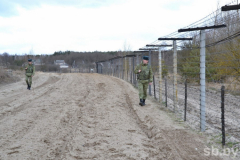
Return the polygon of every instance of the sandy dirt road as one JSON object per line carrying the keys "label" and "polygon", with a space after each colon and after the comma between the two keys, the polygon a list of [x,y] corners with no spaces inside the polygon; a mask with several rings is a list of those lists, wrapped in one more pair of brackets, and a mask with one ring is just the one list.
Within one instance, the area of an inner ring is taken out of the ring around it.
{"label": "sandy dirt road", "polygon": [[112,160],[119,159],[156,160],[154,159],[186,160],[221,159],[218,157],[206,157],[204,154],[204,138],[195,133],[193,133],[169,118],[166,113],[158,108],[158,103],[147,100],[147,105],[143,107],[139,107],[137,90],[128,83],[116,78],[95,74],[80,74],[76,73],[70,74],[38,73],[34,78],[33,90],[27,91],[24,81],[0,87],[0,159],[7,160],[27,159],[31,160],[60,159],[74,160],[79,159],[89,160],[92,159],[103,160],[108,159]]}

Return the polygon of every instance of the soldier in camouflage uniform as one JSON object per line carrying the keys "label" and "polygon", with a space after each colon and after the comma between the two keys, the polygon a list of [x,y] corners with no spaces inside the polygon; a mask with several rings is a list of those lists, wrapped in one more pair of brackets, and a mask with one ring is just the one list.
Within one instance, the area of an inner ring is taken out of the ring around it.
{"label": "soldier in camouflage uniform", "polygon": [[32,63],[32,59],[29,59],[28,62],[28,64],[25,69],[26,71],[25,76],[26,74],[26,82],[28,86],[27,89],[29,89],[30,91],[32,82],[32,77],[34,76],[35,72],[35,67]]}
{"label": "soldier in camouflage uniform", "polygon": [[143,106],[145,105],[145,101],[147,97],[147,91],[148,85],[152,85],[153,80],[153,76],[151,66],[148,66],[148,62],[149,58],[148,56],[144,56],[143,59],[142,63],[135,68],[134,73],[137,74],[139,95],[140,101],[139,105]]}

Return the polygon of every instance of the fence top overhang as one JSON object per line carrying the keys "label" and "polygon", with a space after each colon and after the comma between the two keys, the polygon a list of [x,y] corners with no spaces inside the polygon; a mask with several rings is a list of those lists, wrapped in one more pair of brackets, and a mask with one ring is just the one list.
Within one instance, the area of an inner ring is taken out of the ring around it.
{"label": "fence top overhang", "polygon": [[158,50],[160,48],[139,48],[139,50],[143,50],[147,51],[154,50]]}
{"label": "fence top overhang", "polygon": [[172,45],[155,45],[147,44],[146,47],[172,47]]}
{"label": "fence top overhang", "polygon": [[110,61],[117,59],[128,57],[136,57],[136,55],[127,55],[125,56],[119,56],[106,60],[95,62],[96,63],[102,63]]}
{"label": "fence top overhang", "polygon": [[224,24],[221,25],[208,26],[202,27],[191,28],[183,29],[179,29],[178,32],[183,32],[194,31],[201,30],[212,29],[223,28],[227,26]]}
{"label": "fence top overhang", "polygon": [[158,38],[158,40],[192,40],[194,38]]}
{"label": "fence top overhang", "polygon": [[226,5],[221,7],[221,11],[225,11],[236,10],[240,9],[240,4],[238,5],[232,5],[228,6]]}

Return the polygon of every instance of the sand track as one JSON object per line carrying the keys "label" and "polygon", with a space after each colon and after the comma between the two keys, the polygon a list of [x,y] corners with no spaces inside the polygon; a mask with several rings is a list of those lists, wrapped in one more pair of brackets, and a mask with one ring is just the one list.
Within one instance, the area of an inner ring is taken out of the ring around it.
{"label": "sand track", "polygon": [[219,157],[205,157],[203,150],[205,146],[203,142],[204,138],[197,135],[176,124],[168,117],[164,111],[159,110],[157,103],[148,100],[146,107],[139,107],[137,91],[128,83],[116,78],[95,74],[56,74],[38,73],[34,79],[33,90],[28,91],[23,80],[20,82],[6,86],[0,87],[0,159],[7,159],[12,160],[21,159],[67,159],[71,160],[80,159],[130,159],[147,159],[151,160],[158,159],[188,159],[219,159]]}

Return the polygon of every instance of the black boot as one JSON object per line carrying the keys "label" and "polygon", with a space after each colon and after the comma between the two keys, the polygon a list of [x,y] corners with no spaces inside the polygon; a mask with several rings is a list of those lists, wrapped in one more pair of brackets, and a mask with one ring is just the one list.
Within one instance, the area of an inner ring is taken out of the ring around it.
{"label": "black boot", "polygon": [[27,89],[29,89],[31,87],[28,85]]}
{"label": "black boot", "polygon": [[31,85],[29,85],[29,90],[31,90]]}
{"label": "black boot", "polygon": [[142,106],[145,106],[145,99],[143,99]]}
{"label": "black boot", "polygon": [[143,101],[141,98],[140,101],[139,105],[143,106],[142,105]]}

